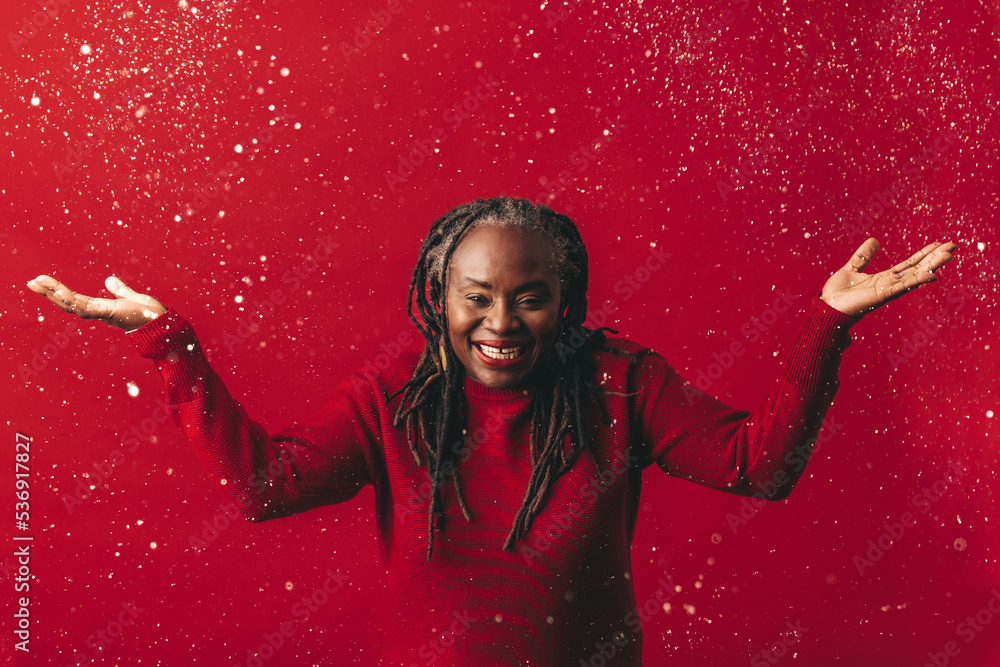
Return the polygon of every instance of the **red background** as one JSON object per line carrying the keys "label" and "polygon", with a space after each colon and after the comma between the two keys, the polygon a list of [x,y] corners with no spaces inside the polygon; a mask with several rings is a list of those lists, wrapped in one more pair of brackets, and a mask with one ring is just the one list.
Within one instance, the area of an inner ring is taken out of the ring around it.
{"label": "red background", "polygon": [[[152,364],[131,351],[121,330],[70,318],[25,288],[25,281],[46,272],[85,294],[106,296],[102,281],[111,273],[178,310],[194,324],[216,370],[247,411],[272,433],[319,408],[339,381],[412,326],[403,312],[410,272],[428,224],[461,202],[502,194],[538,199],[544,185],[568,169],[567,189],[548,202],[577,221],[591,254],[591,311],[617,297],[612,326],[661,352],[689,379],[714,371],[710,392],[737,407],[755,407],[780,369],[808,301],[869,233],[883,245],[871,268],[882,271],[933,240],[954,240],[961,248],[936,282],[864,318],[842,363],[842,386],[827,421],[838,430],[816,453],[790,500],[769,504],[734,533],[726,519],[742,500],[647,470],[633,557],[637,601],[644,603],[666,575],[681,587],[670,610],[644,622],[647,665],[745,665],[780,640],[787,622],[805,629],[785,664],[924,665],[932,653],[958,666],[1000,663],[1000,617],[966,641],[957,624],[985,607],[1000,580],[996,563],[996,307],[997,20],[997,0],[915,9],[907,2],[588,4],[408,2],[354,54],[343,50],[387,2],[193,2],[197,15],[171,4],[72,0],[25,42],[11,38],[38,9],[37,2],[4,3],[0,20],[0,119],[6,157],[0,187],[5,467],[13,472],[15,431],[31,435],[31,652],[16,664],[65,665],[85,656],[100,664],[242,664],[333,568],[349,576],[347,587],[303,622],[267,665],[373,665],[381,580],[370,487],[349,503],[263,524],[235,521],[199,552],[190,546],[224,501],[177,427],[168,421],[131,452],[120,441],[155,413],[164,388]],[[437,152],[391,189],[384,174],[439,127],[444,133]],[[919,520],[862,574],[853,561],[908,510]],[[639,266],[653,242],[673,256],[625,301],[614,286]],[[143,611],[102,654],[87,643],[132,599]],[[329,236],[339,245],[296,291],[280,281]],[[751,342],[741,330],[773,304],[778,288],[793,296],[793,307]],[[916,177],[902,169],[947,127],[960,138]],[[968,468],[924,514],[911,498],[943,478],[949,460]],[[119,463],[71,513],[63,499],[112,455]],[[761,151],[770,134],[776,141],[737,191],[719,195],[737,163]],[[201,212],[185,207],[230,160],[237,172]],[[621,136],[581,170],[572,153],[622,122]],[[12,655],[13,574],[3,570],[3,657]],[[898,200],[876,220],[857,224],[860,209],[897,181]],[[3,490],[3,563],[13,551],[13,474]],[[243,338],[240,325],[276,288],[287,298]],[[60,181],[52,167],[90,134],[97,144]],[[735,340],[746,348],[725,371],[710,366]],[[467,100],[472,110],[457,128],[444,113]],[[830,94],[816,110],[803,107],[814,85]],[[248,143],[273,121],[281,130],[265,145]],[[47,344],[68,326],[73,335],[55,355]],[[497,82],[494,93],[474,98],[481,75]],[[806,119],[786,134],[781,120],[798,109]],[[96,139],[102,116],[115,126]]]}

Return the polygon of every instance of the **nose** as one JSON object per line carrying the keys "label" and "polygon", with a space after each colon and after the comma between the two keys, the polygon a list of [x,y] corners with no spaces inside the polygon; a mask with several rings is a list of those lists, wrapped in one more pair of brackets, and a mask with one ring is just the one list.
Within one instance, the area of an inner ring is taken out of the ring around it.
{"label": "nose", "polygon": [[484,328],[496,334],[503,334],[516,330],[520,323],[513,305],[502,299],[495,300],[486,317],[483,323]]}

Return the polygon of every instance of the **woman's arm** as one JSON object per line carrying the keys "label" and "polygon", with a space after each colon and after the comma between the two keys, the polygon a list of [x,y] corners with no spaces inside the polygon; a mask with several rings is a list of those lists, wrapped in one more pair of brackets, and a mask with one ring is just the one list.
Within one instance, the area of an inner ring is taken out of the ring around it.
{"label": "woman's arm", "polygon": [[65,311],[87,319],[98,319],[128,332],[128,341],[141,355],[153,360],[165,383],[166,401],[172,418],[194,446],[203,465],[250,522],[271,519],[350,499],[372,479],[371,471],[380,469],[374,461],[375,443],[380,442],[371,378],[354,377],[344,382],[325,407],[307,421],[288,428],[271,438],[231,395],[206,360],[194,330],[184,318],[148,295],[138,294],[113,277],[105,283],[118,299],[98,299],[78,294],[47,275],[29,282],[29,287]]}
{"label": "woman's arm", "polygon": [[737,495],[757,495],[777,501],[787,497],[802,473],[838,387],[838,371],[842,352],[850,345],[849,329],[860,320],[839,312],[815,297],[805,316],[782,372],[755,411],[737,410],[686,382],[658,353],[644,354],[630,375],[630,391],[638,392],[633,412],[641,434],[643,465],[658,464],[666,473]]}
{"label": "woman's arm", "polygon": [[[737,410],[687,384],[660,355],[646,355],[632,373],[630,389],[640,392],[635,405],[647,465],[656,461],[665,472],[711,487],[742,495],[759,494],[774,501],[786,498],[801,475],[818,438],[828,410],[839,385],[838,374],[841,355],[850,344],[849,330],[862,316],[920,286],[936,280],[935,271],[952,259],[953,243],[933,243],[891,269],[871,276],[862,272],[877,251],[878,243],[873,237],[864,242],[848,262],[827,281],[820,296],[812,301],[781,374],[755,412]],[[831,436],[838,428],[828,425]]]}
{"label": "woman's arm", "polygon": [[343,502],[355,496],[372,478],[370,471],[375,469],[371,453],[374,443],[379,442],[378,417],[369,383],[355,378],[344,382],[327,405],[310,419],[290,427],[271,437],[259,423],[250,419],[242,405],[233,398],[205,358],[196,335],[191,325],[172,309],[130,334],[129,341],[140,355],[152,359],[164,380],[168,407],[175,422],[195,448],[211,476],[249,521],[262,521],[302,512],[319,506]]}

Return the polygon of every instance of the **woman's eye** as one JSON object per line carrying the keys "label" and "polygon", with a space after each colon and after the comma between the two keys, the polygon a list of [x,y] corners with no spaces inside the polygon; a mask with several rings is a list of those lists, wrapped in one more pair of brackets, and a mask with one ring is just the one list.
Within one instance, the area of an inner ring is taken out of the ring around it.
{"label": "woman's eye", "polygon": [[488,300],[484,297],[480,295],[471,295],[466,297],[466,299],[473,302],[477,304],[482,304],[487,303]]}

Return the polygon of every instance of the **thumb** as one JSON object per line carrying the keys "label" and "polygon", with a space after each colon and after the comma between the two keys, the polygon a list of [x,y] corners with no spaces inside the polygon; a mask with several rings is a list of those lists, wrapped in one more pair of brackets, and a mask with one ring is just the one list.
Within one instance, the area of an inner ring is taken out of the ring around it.
{"label": "thumb", "polygon": [[879,249],[879,242],[874,238],[868,238],[854,253],[843,269],[859,273],[864,270]]}
{"label": "thumb", "polygon": [[142,296],[137,293],[126,285],[115,276],[111,276],[106,279],[105,284],[107,289],[119,298],[123,298],[135,301],[137,298]]}

